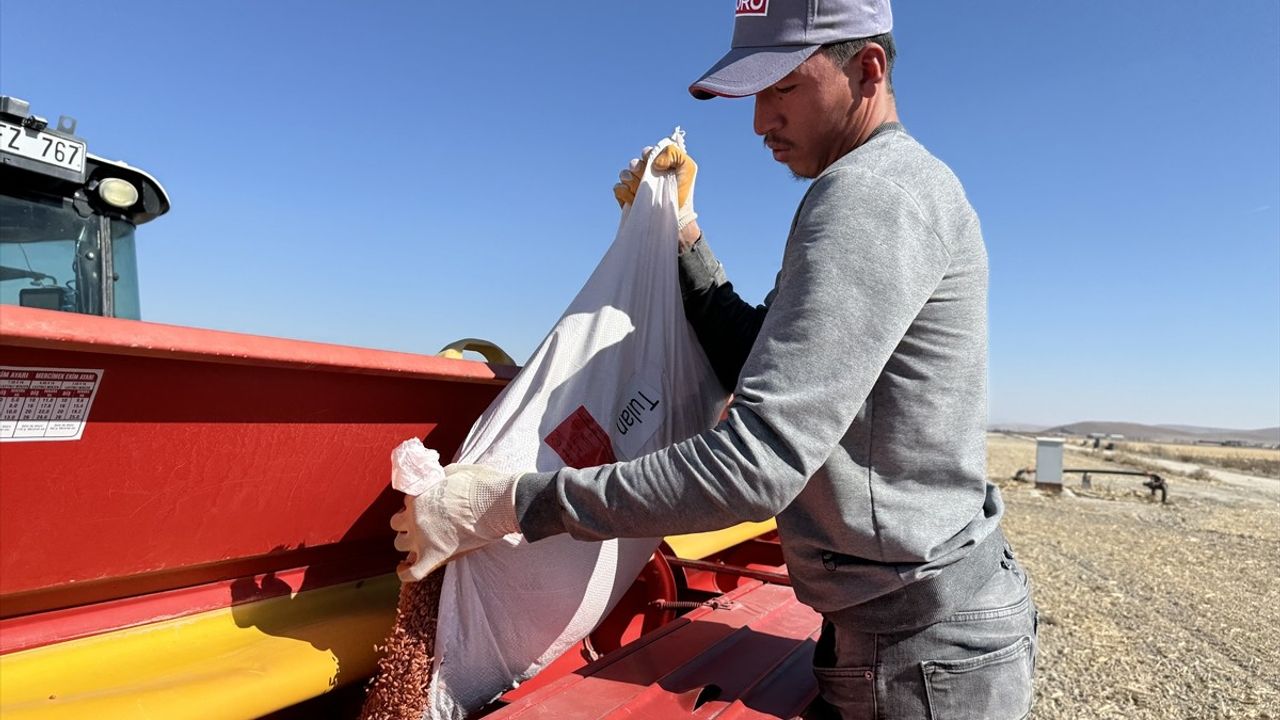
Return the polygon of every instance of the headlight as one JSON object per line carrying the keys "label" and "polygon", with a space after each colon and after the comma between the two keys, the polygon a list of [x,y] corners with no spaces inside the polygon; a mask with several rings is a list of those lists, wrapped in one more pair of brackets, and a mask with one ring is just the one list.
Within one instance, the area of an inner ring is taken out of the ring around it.
{"label": "headlight", "polygon": [[130,207],[138,201],[139,195],[137,188],[127,181],[119,178],[108,178],[101,181],[98,187],[97,191],[102,200],[111,206],[122,209]]}

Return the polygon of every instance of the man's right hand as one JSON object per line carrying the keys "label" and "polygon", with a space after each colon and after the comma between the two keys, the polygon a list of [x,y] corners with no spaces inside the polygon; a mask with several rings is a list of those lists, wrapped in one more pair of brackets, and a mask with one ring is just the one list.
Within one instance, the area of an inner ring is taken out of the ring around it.
{"label": "man's right hand", "polygon": [[[677,179],[678,221],[681,250],[688,249],[701,236],[696,221],[697,216],[693,209],[693,193],[697,170],[697,163],[679,146],[673,144],[667,146],[652,159],[654,171],[659,173],[674,172]],[[646,147],[641,158],[632,159],[627,167],[619,175],[620,182],[614,186],[614,195],[621,207],[633,202],[646,165],[651,159],[653,147]]]}

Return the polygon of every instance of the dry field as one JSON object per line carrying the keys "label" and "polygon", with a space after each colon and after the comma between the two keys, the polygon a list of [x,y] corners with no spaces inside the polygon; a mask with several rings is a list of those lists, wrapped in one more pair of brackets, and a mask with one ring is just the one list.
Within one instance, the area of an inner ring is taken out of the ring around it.
{"label": "dry field", "polygon": [[[995,434],[989,437],[989,476],[1002,487],[1007,507],[1005,529],[1032,576],[1041,617],[1036,709],[1032,716],[1038,720],[1266,718],[1280,719],[1280,498],[1280,479],[1202,480],[1165,471],[1170,487],[1169,504],[1152,502],[1140,478],[1095,476],[1092,491],[1081,490],[1079,476],[1067,476],[1067,490],[1061,495],[1046,494],[1011,478],[1018,468],[1034,465],[1034,441]],[[1102,456],[1067,446],[1068,467],[1120,467]]]}
{"label": "dry field", "polygon": [[1278,449],[1161,443],[1126,442],[1116,443],[1116,452],[1170,460],[1247,473],[1267,477],[1280,479],[1280,453]]}

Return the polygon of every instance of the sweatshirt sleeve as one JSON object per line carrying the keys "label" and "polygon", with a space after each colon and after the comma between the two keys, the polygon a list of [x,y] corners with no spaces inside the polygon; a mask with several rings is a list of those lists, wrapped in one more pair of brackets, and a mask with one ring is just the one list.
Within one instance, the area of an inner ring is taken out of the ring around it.
{"label": "sweatshirt sleeve", "polygon": [[725,276],[723,269],[704,239],[700,238],[689,250],[680,254],[677,259],[685,314],[718,379],[726,392],[732,392],[766,315],[767,305],[754,306],[741,299]]}
{"label": "sweatshirt sleeve", "polygon": [[567,531],[577,539],[597,540],[615,537],[650,537],[723,528],[745,520],[765,520],[786,508],[831,454],[852,423],[886,363],[941,280],[949,263],[949,255],[911,197],[898,186],[860,169],[838,169],[816,179],[802,202],[789,237],[775,297],[745,365],[726,419],[713,428],[674,445],[627,462],[521,476],[517,489],[516,507],[522,531],[530,541]]}

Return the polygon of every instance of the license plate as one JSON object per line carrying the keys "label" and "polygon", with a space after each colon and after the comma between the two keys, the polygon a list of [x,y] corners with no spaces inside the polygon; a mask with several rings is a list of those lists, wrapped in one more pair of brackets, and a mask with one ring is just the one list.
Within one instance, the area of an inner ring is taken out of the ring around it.
{"label": "license plate", "polygon": [[78,173],[84,173],[86,147],[84,143],[68,139],[44,132],[30,132],[26,128],[6,122],[0,122],[0,152],[18,156]]}

